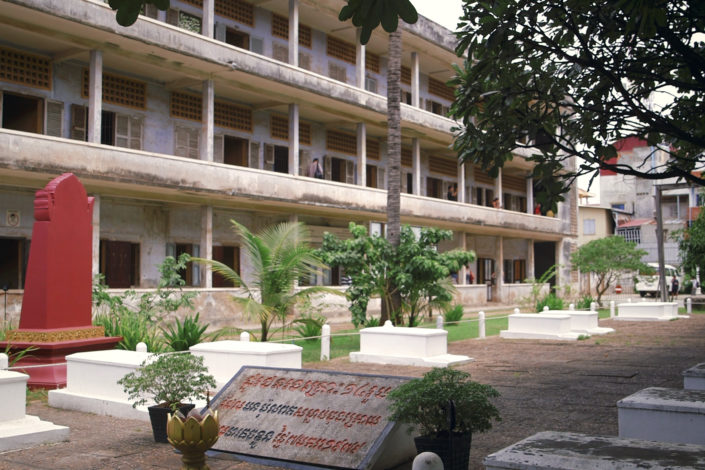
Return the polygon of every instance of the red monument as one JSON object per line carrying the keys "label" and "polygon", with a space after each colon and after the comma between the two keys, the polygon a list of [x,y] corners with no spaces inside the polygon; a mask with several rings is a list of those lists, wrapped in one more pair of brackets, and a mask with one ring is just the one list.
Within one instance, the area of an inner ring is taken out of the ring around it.
{"label": "red monument", "polygon": [[87,196],[83,186],[76,176],[70,173],[66,173],[50,181],[44,188],[36,192],[34,204],[34,223],[19,328],[8,332],[6,342],[0,343],[2,350],[9,344],[11,354],[30,347],[37,348],[22,358],[15,366],[49,364],[57,364],[53,366],[26,369],[22,371],[30,375],[28,382],[29,388],[57,388],[66,385],[65,356],[73,352],[110,349],[121,339],[117,337],[105,337],[103,327],[92,326],[92,226],[93,198]]}

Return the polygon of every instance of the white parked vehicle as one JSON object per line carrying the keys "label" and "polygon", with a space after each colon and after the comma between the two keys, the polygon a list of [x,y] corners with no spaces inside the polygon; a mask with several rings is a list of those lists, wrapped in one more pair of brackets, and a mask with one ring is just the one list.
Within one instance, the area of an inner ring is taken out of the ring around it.
{"label": "white parked vehicle", "polygon": [[[660,291],[659,280],[660,280],[658,263],[648,263],[649,267],[653,268],[654,274],[650,275],[645,275],[641,274],[637,276],[637,282],[635,286],[635,289],[641,297],[645,297],[647,294],[655,297],[659,295]],[[675,274],[681,288],[683,285],[683,276],[675,266],[665,264],[664,267],[666,279],[666,290],[670,293],[671,280]]]}

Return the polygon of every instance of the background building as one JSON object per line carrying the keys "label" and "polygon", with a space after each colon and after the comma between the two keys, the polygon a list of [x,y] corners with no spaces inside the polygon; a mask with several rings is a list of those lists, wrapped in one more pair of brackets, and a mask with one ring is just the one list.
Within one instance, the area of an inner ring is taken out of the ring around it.
{"label": "background building", "polygon": [[[383,233],[386,207],[386,73],[387,35],[376,30],[366,48],[356,43],[356,28],[336,19],[344,0],[246,2],[241,0],[174,0],[166,13],[148,6],[133,27],[120,28],[109,5],[89,0],[1,0],[0,33],[0,284],[8,285],[15,306],[21,296],[33,221],[33,193],[62,172],[74,172],[95,198],[93,271],[104,275],[110,288],[151,288],[158,282],[157,264],[167,255],[185,252],[222,261],[247,276],[249,269],[228,221],[234,219],[255,230],[287,219],[308,223],[317,244],[326,230],[345,237],[349,221],[368,225],[373,232]],[[538,276],[556,262],[562,266],[557,282],[572,283],[569,259],[577,238],[577,193],[573,189],[554,218],[533,214],[532,164],[517,154],[497,179],[470,165],[459,165],[451,150],[453,122],[445,116],[454,94],[445,84],[459,60],[454,54],[454,36],[448,30],[422,17],[416,25],[403,25],[402,110],[402,223],[451,229],[455,239],[439,248],[475,249],[479,259],[471,266],[476,285],[461,286],[460,295],[466,303],[485,303],[489,293],[484,283],[497,275],[490,292],[494,300],[512,301],[525,293],[524,278]],[[198,306],[211,321],[230,309],[223,280],[194,265],[185,275],[188,285],[203,287]],[[314,157],[322,162],[324,180],[308,178],[307,169]],[[334,270],[310,281],[338,285],[342,274]],[[458,201],[447,201],[448,187],[457,183]],[[493,197],[501,198],[502,209],[490,208]],[[459,282],[468,280],[464,269]]]}

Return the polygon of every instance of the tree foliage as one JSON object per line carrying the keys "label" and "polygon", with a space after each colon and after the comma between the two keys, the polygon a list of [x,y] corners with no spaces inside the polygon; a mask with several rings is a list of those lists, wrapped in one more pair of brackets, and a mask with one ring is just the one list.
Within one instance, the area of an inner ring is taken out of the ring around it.
{"label": "tree foliage", "polygon": [[131,26],[137,19],[143,8],[147,4],[152,4],[161,10],[167,10],[170,5],[170,0],[109,0],[108,3],[111,8],[116,11],[116,21],[122,26]]}
{"label": "tree foliage", "polygon": [[284,322],[294,306],[313,295],[327,293],[339,295],[339,291],[323,286],[314,286],[302,289],[295,289],[295,282],[325,267],[309,244],[309,233],[302,223],[283,223],[267,228],[256,234],[234,220],[230,221],[240,239],[241,245],[252,269],[251,274],[252,282],[247,281],[236,271],[222,262],[194,257],[194,261],[210,265],[214,271],[244,290],[244,295],[233,297],[234,301],[240,305],[245,316],[258,318],[261,328],[261,341],[267,341],[271,327],[275,321]]}
{"label": "tree foliage", "polygon": [[698,216],[689,227],[675,234],[675,238],[678,242],[681,260],[684,272],[690,274],[691,278],[695,278],[697,270],[699,266],[701,273],[705,274],[705,211],[701,210]]}
{"label": "tree foliage", "polygon": [[390,309],[393,324],[402,325],[405,311],[410,327],[425,307],[432,306],[435,301],[450,301],[449,285],[443,282],[453,271],[457,271],[464,265],[475,259],[474,252],[454,250],[440,254],[435,247],[440,241],[452,238],[452,231],[429,228],[422,229],[418,239],[409,225],[402,227],[400,246],[395,250],[389,241],[383,237],[367,235],[366,227],[350,223],[351,239],[341,240],[329,233],[325,233],[322,247],[317,253],[330,266],[342,266],[352,282],[345,294],[351,304],[352,320],[355,325],[365,324],[367,319],[367,306],[371,297],[380,296],[382,303],[392,304],[391,296],[397,292],[403,300],[404,312]]}
{"label": "tree foliage", "polygon": [[601,301],[601,298],[608,288],[617,278],[621,271],[630,270],[634,271],[651,269],[641,261],[642,257],[648,253],[644,250],[637,249],[635,242],[627,242],[622,236],[612,236],[605,238],[593,240],[581,246],[571,255],[572,266],[584,273],[594,273],[597,278],[596,292],[598,305]]}
{"label": "tree foliage", "polygon": [[[698,34],[705,30],[705,2],[690,1],[594,0],[465,0],[463,16],[458,26],[458,55],[468,53],[464,68],[456,68],[457,76],[452,83],[458,86],[451,113],[462,125],[454,145],[462,161],[478,163],[494,177],[515,150],[524,151],[535,163],[533,178],[546,192],[536,196],[544,207],[552,207],[580,173],[596,175],[599,168],[650,179],[680,177],[700,185],[705,184],[702,175],[690,173],[705,164],[705,122],[701,118],[705,111],[705,46]],[[631,166],[609,159],[617,155],[613,142],[629,136],[640,136],[652,146],[660,144],[672,157],[667,163],[652,168],[649,156],[640,164]],[[650,106],[652,95],[672,100],[661,106]],[[568,160],[576,155],[585,162],[576,166]]]}
{"label": "tree foliage", "polygon": [[415,8],[409,0],[348,0],[348,3],[341,10],[339,14],[339,21],[346,21],[351,18],[354,26],[361,28],[360,43],[364,45],[368,43],[372,32],[375,28],[381,24],[384,30],[389,33],[395,32],[398,27],[398,20],[400,18],[407,23],[412,24],[418,22],[418,14]]}

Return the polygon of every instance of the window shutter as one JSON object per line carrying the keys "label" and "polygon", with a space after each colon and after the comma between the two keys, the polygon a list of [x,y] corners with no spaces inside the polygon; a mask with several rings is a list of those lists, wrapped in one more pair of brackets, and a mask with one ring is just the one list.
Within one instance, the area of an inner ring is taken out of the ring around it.
{"label": "window shutter", "polygon": [[83,141],[87,141],[87,107],[79,105],[73,104],[71,106],[71,121],[70,138],[76,140]]}
{"label": "window shutter", "polygon": [[260,151],[260,144],[256,142],[251,142],[250,144],[248,162],[248,166],[251,168],[260,169],[260,159],[259,155]]}
{"label": "window shutter", "polygon": [[142,118],[131,117],[129,121],[129,148],[138,150],[142,149]]}
{"label": "window shutter", "polygon": [[126,148],[130,147],[129,146],[129,125],[130,119],[127,115],[119,114],[115,114],[115,121],[114,140],[115,146]]}
{"label": "window shutter", "polygon": [[265,144],[264,149],[264,170],[272,171],[274,170],[275,150],[273,145]]}
{"label": "window shutter", "polygon": [[250,51],[259,54],[263,54],[264,45],[263,44],[263,40],[264,39],[260,38],[251,37],[250,40]]}
{"label": "window shutter", "polygon": [[332,170],[331,172],[332,165],[332,161],[330,156],[326,155],[323,158],[323,167],[324,177],[327,181],[332,179]]}
{"label": "window shutter", "polygon": [[158,10],[156,6],[148,3],[144,5],[144,15],[148,17],[153,19],[157,19],[158,14]]}
{"label": "window shutter", "polygon": [[178,9],[173,9],[171,8],[167,10],[166,17],[166,22],[171,25],[176,26],[180,25],[179,24],[179,13]]}
{"label": "window shutter", "polygon": [[180,127],[176,127],[174,132],[175,136],[175,144],[174,155],[182,157],[188,157],[188,129]]}
{"label": "window shutter", "polygon": [[166,256],[176,257],[176,248],[175,243],[167,243],[166,246]]}
{"label": "window shutter", "polygon": [[274,59],[283,62],[288,62],[288,47],[277,43],[273,43],[272,46],[273,50],[272,53]]}
{"label": "window shutter", "polygon": [[[382,189],[386,189],[386,184],[385,175],[386,173],[384,168],[378,166],[377,169],[377,188]],[[401,183],[405,184],[406,178],[405,177]]]}
{"label": "window shutter", "polygon": [[299,67],[310,71],[311,69],[311,55],[303,53],[299,53]]}
{"label": "window shutter", "polygon": [[224,137],[221,135],[216,135],[213,139],[213,154],[214,162],[219,163],[224,163]]}
{"label": "window shutter", "polygon": [[226,26],[225,24],[216,22],[214,30],[214,35],[216,40],[223,42],[227,41],[226,40]]}
{"label": "window shutter", "polygon": [[[201,271],[200,268],[200,264],[196,262],[192,262],[192,286],[201,286],[201,280],[200,275]],[[192,247],[192,256],[196,257],[200,257],[200,245],[195,243]]]}
{"label": "window shutter", "polygon": [[446,181],[442,181],[442,191],[441,198],[446,199],[448,194],[449,184],[450,183]]}
{"label": "window shutter", "polygon": [[299,176],[308,176],[307,171],[308,173],[308,168],[311,162],[311,158],[310,151],[304,150],[300,150],[299,155]]}
{"label": "window shutter", "polygon": [[354,184],[355,180],[355,162],[348,160],[346,160],[346,169],[345,182],[349,184]]}
{"label": "window shutter", "polygon": [[45,134],[50,136],[61,137],[63,136],[62,121],[63,107],[63,103],[54,101],[47,101],[46,105]]}
{"label": "window shutter", "polygon": [[198,129],[192,128],[188,128],[188,152],[187,157],[194,159],[199,159],[199,143],[200,133]]}

